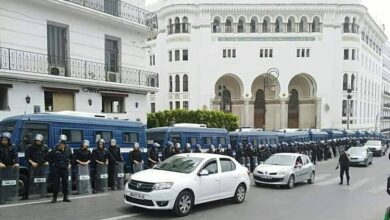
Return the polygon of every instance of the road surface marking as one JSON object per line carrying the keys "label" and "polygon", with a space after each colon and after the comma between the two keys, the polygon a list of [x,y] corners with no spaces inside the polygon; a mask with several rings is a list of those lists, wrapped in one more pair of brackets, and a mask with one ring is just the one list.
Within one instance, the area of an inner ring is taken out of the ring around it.
{"label": "road surface marking", "polygon": [[319,186],[325,186],[335,184],[339,182],[339,177],[336,177],[334,178],[320,182],[315,183],[314,185]]}
{"label": "road surface marking", "polygon": [[132,214],[119,216],[110,218],[102,219],[100,220],[118,220],[127,218],[131,218],[142,214],[143,213],[138,213],[136,214]]}
{"label": "road surface marking", "polygon": [[364,178],[366,179],[363,179],[355,183],[353,182],[352,181],[350,187],[349,185],[349,190],[354,190],[364,185],[369,182],[369,178]]}
{"label": "road surface marking", "polygon": [[[12,207],[28,205],[35,204],[47,203],[51,201],[51,199],[49,200],[43,200],[30,202],[20,203],[14,204],[0,205],[0,208]],[[106,193],[104,194],[92,195],[80,196],[74,197],[70,197],[70,199],[74,200],[87,198],[98,197],[111,195]]]}

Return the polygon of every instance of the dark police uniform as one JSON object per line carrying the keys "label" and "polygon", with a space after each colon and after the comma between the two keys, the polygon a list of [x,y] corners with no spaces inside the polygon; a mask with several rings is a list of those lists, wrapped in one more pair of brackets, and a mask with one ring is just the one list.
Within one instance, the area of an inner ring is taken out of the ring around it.
{"label": "dark police uniform", "polygon": [[9,146],[5,146],[0,143],[0,162],[4,164],[7,167],[11,167],[18,163],[19,163],[19,161],[17,151],[15,146],[10,144],[7,145]]}
{"label": "dark police uniform", "polygon": [[130,152],[129,156],[129,160],[131,164],[133,169],[133,173],[137,171],[134,170],[134,160],[138,162],[138,163],[142,163],[143,159],[142,158],[142,153],[140,149],[136,150],[134,149]]}
{"label": "dark police uniform", "polygon": [[68,167],[70,164],[69,154],[67,153],[65,149],[63,151],[58,149],[55,149],[49,153],[49,158],[48,156],[49,161],[52,166],[53,176],[53,198],[52,203],[56,202],[60,184],[61,181],[64,196],[63,201],[67,202],[71,202],[68,198],[68,182],[69,172]]}
{"label": "dark police uniform", "polygon": [[[47,146],[43,144],[39,146],[36,145],[34,141],[34,143],[30,145],[26,148],[25,155],[25,157],[27,161],[29,166],[30,172],[32,168],[31,164],[28,161],[31,160],[39,165],[37,166],[39,167],[44,166],[45,163],[49,161],[47,160],[48,152],[48,148]],[[24,195],[22,199],[27,199],[29,195],[29,187],[26,187],[26,195]]]}
{"label": "dark police uniform", "polygon": [[97,161],[101,162],[106,163],[107,159],[109,159],[109,154],[105,148],[101,149],[97,148],[93,150],[91,158],[92,158],[92,167],[93,165],[92,174],[92,185],[94,189],[94,193],[98,192],[97,191],[96,186],[96,180],[95,182],[97,172],[96,167],[97,169]]}
{"label": "dark police uniform", "polygon": [[75,151],[74,156],[74,162],[76,165],[80,163],[78,162],[77,161],[77,160],[82,162],[86,162],[91,160],[92,156],[90,150],[88,148],[84,149],[81,146],[81,148]]}
{"label": "dark police uniform", "polygon": [[343,176],[345,172],[347,180],[347,185],[349,185],[350,178],[349,173],[349,158],[348,156],[345,152],[341,154],[339,159],[340,169],[340,184],[343,184]]}
{"label": "dark police uniform", "polygon": [[108,174],[108,184],[114,191],[115,187],[115,169],[117,165],[118,164],[124,161],[123,160],[123,159],[120,152],[120,147],[117,145],[114,146],[110,145],[109,150],[109,155]]}
{"label": "dark police uniform", "polygon": [[149,160],[149,158],[154,161],[158,162],[159,161],[158,152],[157,148],[154,146],[153,146],[148,149],[148,157],[147,164],[149,168],[152,168],[155,164],[156,166],[156,164]]}

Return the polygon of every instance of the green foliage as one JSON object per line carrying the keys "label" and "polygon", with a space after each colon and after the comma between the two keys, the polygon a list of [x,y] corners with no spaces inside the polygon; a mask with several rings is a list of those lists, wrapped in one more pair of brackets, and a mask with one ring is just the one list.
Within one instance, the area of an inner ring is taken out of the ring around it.
{"label": "green foliage", "polygon": [[238,128],[238,117],[230,113],[226,113],[219,111],[214,111],[198,110],[194,111],[180,110],[167,110],[159,112],[147,114],[147,120],[148,128],[160,127],[169,126],[173,123],[187,123],[206,124],[210,128],[225,128],[230,131],[232,131]]}

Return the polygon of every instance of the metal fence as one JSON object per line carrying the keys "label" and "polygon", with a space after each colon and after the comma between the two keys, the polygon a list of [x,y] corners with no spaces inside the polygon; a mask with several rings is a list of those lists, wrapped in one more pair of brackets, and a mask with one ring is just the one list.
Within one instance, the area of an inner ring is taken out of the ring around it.
{"label": "metal fence", "polygon": [[79,59],[68,58],[52,56],[46,54],[30,52],[0,47],[0,69],[4,69],[27,72],[59,76],[73,78],[79,78],[91,80],[102,81],[134,85],[139,85],[151,87],[159,87],[159,78],[158,73],[151,72],[143,70],[122,67],[118,66],[114,67],[106,65],[102,63],[93,62]]}
{"label": "metal fence", "polygon": [[157,16],[155,13],[147,11],[143,9],[128,3],[124,2],[120,0],[65,0],[70,2],[102,12],[108,14],[138,23],[154,29],[158,29],[158,23]]}

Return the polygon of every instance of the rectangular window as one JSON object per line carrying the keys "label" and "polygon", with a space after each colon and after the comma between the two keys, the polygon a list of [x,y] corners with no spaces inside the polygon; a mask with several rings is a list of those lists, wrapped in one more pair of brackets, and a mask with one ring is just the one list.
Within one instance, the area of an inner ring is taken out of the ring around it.
{"label": "rectangular window", "polygon": [[300,49],[297,49],[297,57],[300,57]]}
{"label": "rectangular window", "polygon": [[231,49],[228,49],[228,58],[231,58]]}
{"label": "rectangular window", "polygon": [[268,57],[268,49],[265,49],[265,57]]}
{"label": "rectangular window", "polygon": [[65,59],[67,55],[67,46],[66,44],[67,32],[66,28],[48,24],[47,27],[47,36],[48,58],[49,64],[50,66],[59,67],[65,67]]}
{"label": "rectangular window", "polygon": [[212,143],[212,137],[203,137],[203,145],[211,145]]}
{"label": "rectangular window", "polygon": [[184,110],[188,110],[189,109],[189,105],[188,101],[183,101],[183,108]]}
{"label": "rectangular window", "polygon": [[180,109],[180,101],[176,101],[175,103],[175,107],[176,109]]}
{"label": "rectangular window", "polygon": [[8,107],[8,88],[3,87],[2,88],[0,84],[0,110],[6,110],[10,109]]}
{"label": "rectangular window", "polygon": [[154,66],[156,64],[155,59],[155,55],[152,56],[152,62],[153,60],[152,65]]}
{"label": "rectangular window", "polygon": [[352,54],[351,58],[352,60],[356,60],[356,58],[355,49],[352,49]]}
{"label": "rectangular window", "polygon": [[263,49],[260,49],[260,58],[263,58]]}
{"label": "rectangular window", "polygon": [[198,144],[198,138],[194,137],[187,137],[187,143],[188,143],[192,146],[196,146],[194,145]]}
{"label": "rectangular window", "polygon": [[188,61],[188,50],[183,50],[182,53],[183,51],[183,56],[182,60],[184,61]]}
{"label": "rectangular window", "polygon": [[305,49],[301,49],[301,57],[305,57]]}
{"label": "rectangular window", "polygon": [[232,49],[232,57],[235,58],[236,56],[236,49]]}
{"label": "rectangular window", "polygon": [[273,49],[270,49],[269,52],[269,57],[272,58],[273,56]]}
{"label": "rectangular window", "polygon": [[171,102],[173,101],[169,102],[170,110],[173,110],[173,102]]}
{"label": "rectangular window", "polygon": [[68,142],[75,143],[81,143],[83,139],[83,131],[81,130],[62,129],[60,133],[66,135]]}
{"label": "rectangular window", "polygon": [[105,113],[126,113],[125,110],[125,97],[109,96],[102,95],[102,112]]}
{"label": "rectangular window", "polygon": [[347,104],[347,100],[343,100],[342,103],[342,116],[345,117],[346,117]]}
{"label": "rectangular window", "polygon": [[169,62],[172,62],[172,51],[169,51]]}
{"label": "rectangular window", "polygon": [[95,142],[100,139],[105,139],[103,140],[107,143],[109,143],[109,142],[112,138],[112,132],[110,131],[96,131],[95,134]]}
{"label": "rectangular window", "polygon": [[220,144],[225,145],[226,143],[226,138],[224,137],[218,137],[217,140],[218,140],[218,144]]}
{"label": "rectangular window", "polygon": [[156,109],[155,108],[155,103],[151,103],[151,113],[155,113]]}
{"label": "rectangular window", "polygon": [[180,61],[180,50],[175,50],[175,61]]}
{"label": "rectangular window", "polygon": [[223,58],[226,58],[227,56],[227,54],[226,49],[223,49]]}
{"label": "rectangular window", "polygon": [[349,60],[349,49],[344,49],[344,60]]}
{"label": "rectangular window", "polygon": [[24,151],[25,147],[27,147],[27,145],[32,144],[33,138],[34,138],[36,134],[41,134],[44,138],[43,142],[44,142],[46,145],[49,139],[49,125],[45,123],[41,123],[25,122],[22,132],[22,134],[20,137],[20,143],[22,144],[22,148],[18,150],[23,151]]}
{"label": "rectangular window", "polygon": [[113,72],[118,72],[119,68],[119,41],[107,38],[105,40],[105,64],[108,71]]}
{"label": "rectangular window", "polygon": [[124,135],[123,143],[127,144],[131,143],[132,144],[136,142],[139,142],[139,134],[135,132],[125,132],[123,133]]}
{"label": "rectangular window", "polygon": [[151,55],[150,57],[150,66],[154,65],[153,64],[153,59]]}
{"label": "rectangular window", "polygon": [[310,49],[306,49],[306,57],[310,57]]}

